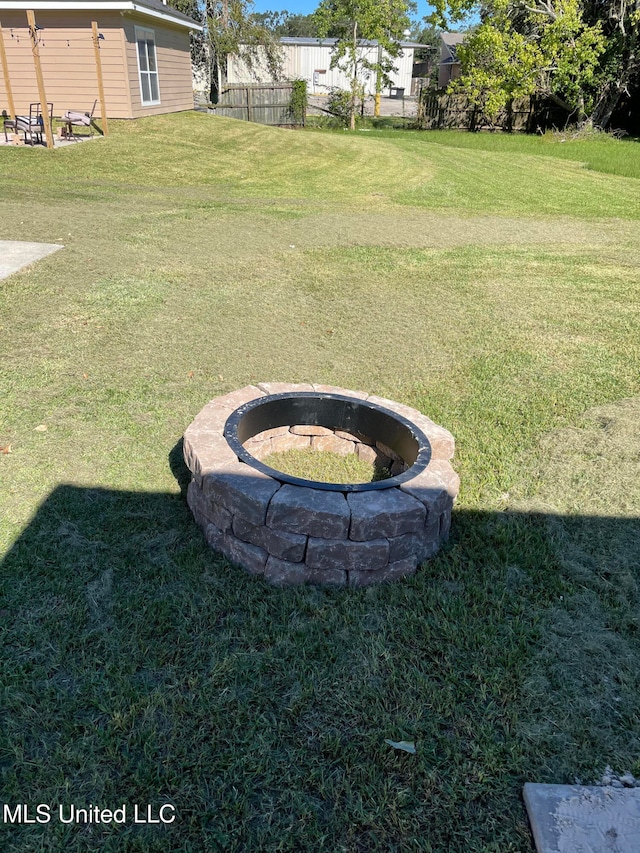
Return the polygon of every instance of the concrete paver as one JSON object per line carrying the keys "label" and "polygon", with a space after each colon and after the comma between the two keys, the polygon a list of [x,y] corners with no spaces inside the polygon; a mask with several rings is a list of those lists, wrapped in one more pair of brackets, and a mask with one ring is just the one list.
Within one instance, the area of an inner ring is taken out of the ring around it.
{"label": "concrete paver", "polygon": [[581,786],[527,783],[524,787],[524,798],[538,853],[625,853],[637,853],[640,849],[640,788],[617,788],[609,786]]}
{"label": "concrete paver", "polygon": [[49,255],[64,247],[59,244],[55,244],[15,241],[0,241],[0,279],[5,278],[26,266]]}

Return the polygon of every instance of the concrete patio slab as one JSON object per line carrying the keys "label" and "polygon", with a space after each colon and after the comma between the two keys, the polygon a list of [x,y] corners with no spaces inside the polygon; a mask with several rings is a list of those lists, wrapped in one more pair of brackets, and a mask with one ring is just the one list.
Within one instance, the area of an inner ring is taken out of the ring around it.
{"label": "concrete patio slab", "polygon": [[0,280],[6,277],[62,248],[61,244],[55,244],[15,241],[0,241]]}
{"label": "concrete patio slab", "polygon": [[524,798],[538,853],[624,853],[637,853],[640,849],[640,788],[595,787],[528,783],[524,787]]}

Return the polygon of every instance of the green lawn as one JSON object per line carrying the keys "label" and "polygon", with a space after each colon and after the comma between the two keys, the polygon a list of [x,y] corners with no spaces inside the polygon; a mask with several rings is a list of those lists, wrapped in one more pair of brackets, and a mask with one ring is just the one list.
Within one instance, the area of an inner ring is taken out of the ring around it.
{"label": "green lawn", "polygon": [[[640,532],[640,274],[640,148],[635,141],[554,142],[546,138],[390,131],[357,134],[276,130],[193,113],[114,124],[109,138],[54,151],[0,148],[0,238],[63,243],[65,249],[0,283],[0,448],[0,518],[0,802],[111,807],[171,803],[177,811],[173,825],[0,825],[3,852],[207,853],[211,851],[420,851],[468,853],[534,851],[520,792],[524,782],[594,782],[607,766],[640,776]],[[454,432],[461,489],[448,546],[406,583],[354,591],[269,588],[208,550],[186,507],[179,439],[197,411],[217,395],[259,380],[319,382],[366,390],[415,406]],[[384,739],[415,741],[416,755],[393,750]]]}

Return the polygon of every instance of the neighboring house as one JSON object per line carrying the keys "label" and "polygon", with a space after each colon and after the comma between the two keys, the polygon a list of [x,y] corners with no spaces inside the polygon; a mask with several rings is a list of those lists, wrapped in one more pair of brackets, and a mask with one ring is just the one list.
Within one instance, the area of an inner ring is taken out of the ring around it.
{"label": "neighboring house", "polygon": [[[286,80],[303,79],[307,81],[309,94],[324,94],[333,88],[350,89],[349,77],[337,68],[331,69],[332,50],[336,42],[335,39],[284,37],[280,39],[283,59],[281,77]],[[390,89],[402,89],[409,96],[411,86],[414,50],[425,46],[414,42],[401,42],[402,53],[392,61],[397,70],[390,73],[391,87],[386,87],[381,94],[389,94]],[[234,56],[228,60],[227,80],[228,84],[257,83],[269,83],[274,81],[265,66],[261,63],[252,71],[238,57]],[[361,81],[365,88],[365,95],[376,95],[376,76],[374,71],[363,70]],[[378,59],[378,43],[374,41],[361,42],[362,53],[369,62],[375,63]]]}
{"label": "neighboring house", "polygon": [[438,72],[438,89],[445,89],[451,81],[459,77],[461,72],[461,68],[460,63],[457,58],[457,48],[463,41],[467,33],[454,33],[444,32],[440,34],[441,43],[440,50],[440,60]]}
{"label": "neighboring house", "polygon": [[[6,52],[9,77],[17,114],[29,114],[29,104],[40,100],[25,10],[34,10],[39,49],[47,101],[54,104],[54,115],[60,116],[69,109],[90,111],[98,96],[97,72],[92,34],[92,20],[97,22],[107,118],[131,118],[193,109],[193,89],[189,32],[203,29],[198,23],[159,0],[13,0],[0,0],[0,22]],[[4,75],[0,74],[0,110],[7,110],[8,104]]]}

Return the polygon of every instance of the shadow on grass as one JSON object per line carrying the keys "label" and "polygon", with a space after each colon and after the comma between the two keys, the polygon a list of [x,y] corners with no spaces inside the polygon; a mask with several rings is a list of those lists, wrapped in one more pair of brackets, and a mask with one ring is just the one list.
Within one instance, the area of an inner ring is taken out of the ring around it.
{"label": "shadow on grass", "polygon": [[[362,590],[273,589],[209,551],[180,494],[135,493],[61,486],[48,497],[1,564],[2,707],[0,745],[2,803],[50,804],[52,819],[47,825],[4,825],[3,850],[101,851],[322,850],[529,851],[533,848],[519,792],[524,781],[589,782],[608,764],[640,775],[639,613],[637,592],[638,536],[636,520],[457,511],[450,544],[407,582]],[[65,825],[57,819],[57,805],[113,809],[127,804],[126,824]],[[167,825],[133,824],[133,804],[157,811],[166,802],[176,807],[176,821]],[[186,479],[178,444],[171,453],[172,470],[184,491]],[[395,752],[384,739],[415,741],[417,755]]]}

